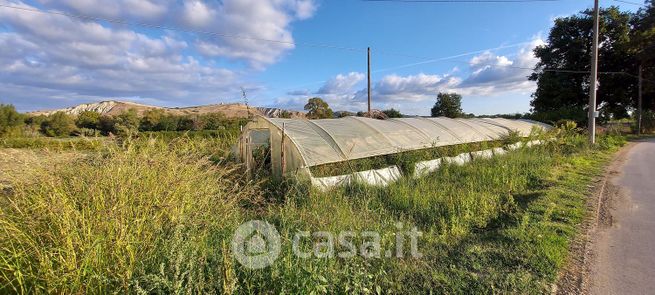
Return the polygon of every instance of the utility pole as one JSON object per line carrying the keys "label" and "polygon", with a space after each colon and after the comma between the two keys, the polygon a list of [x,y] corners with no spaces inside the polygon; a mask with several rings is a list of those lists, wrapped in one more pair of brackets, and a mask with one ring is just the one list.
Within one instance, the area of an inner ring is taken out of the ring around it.
{"label": "utility pole", "polygon": [[589,131],[589,140],[591,144],[595,144],[595,135],[596,131],[595,127],[596,111],[596,99],[597,85],[598,51],[599,27],[599,0],[594,0],[594,18],[592,54],[591,61],[591,65],[590,90],[589,107],[588,105],[589,113],[588,121],[589,125],[588,127]]}
{"label": "utility pole", "polygon": [[367,74],[367,79],[368,87],[367,85],[368,97],[368,116],[371,117],[371,62],[370,64],[371,58],[371,54],[370,47],[368,47],[367,52],[367,57],[368,55],[367,62],[367,69],[368,67]]}
{"label": "utility pole", "polygon": [[643,83],[642,70],[642,66],[640,63],[639,67],[638,78],[638,113],[637,120],[638,120],[637,125],[638,131],[637,129],[637,134],[640,135],[641,134],[642,126],[642,87]]}

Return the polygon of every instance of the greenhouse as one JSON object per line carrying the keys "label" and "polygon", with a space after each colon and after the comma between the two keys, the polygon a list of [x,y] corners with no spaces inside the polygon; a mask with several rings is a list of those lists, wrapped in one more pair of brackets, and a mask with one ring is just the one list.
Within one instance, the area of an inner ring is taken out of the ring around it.
{"label": "greenhouse", "polygon": [[[317,186],[327,187],[350,181],[356,178],[364,179],[371,184],[383,184],[399,177],[400,173],[397,167],[388,167],[382,170],[356,171],[348,175],[341,175],[330,178],[318,178],[313,176],[310,168],[328,164],[431,148],[500,140],[513,132],[519,136],[526,137],[534,130],[550,129],[549,125],[533,121],[496,118],[453,119],[442,117],[435,118],[415,117],[382,120],[360,117],[348,117],[336,119],[323,119],[317,120],[270,118],[258,116],[244,126],[237,147],[239,156],[250,172],[264,166],[274,178],[289,176],[308,178]],[[439,159],[418,163],[416,168],[434,167]],[[476,153],[468,153],[449,160],[457,162],[464,162]],[[487,157],[493,155],[493,150],[475,152],[480,156]],[[501,153],[498,148],[495,153]]]}

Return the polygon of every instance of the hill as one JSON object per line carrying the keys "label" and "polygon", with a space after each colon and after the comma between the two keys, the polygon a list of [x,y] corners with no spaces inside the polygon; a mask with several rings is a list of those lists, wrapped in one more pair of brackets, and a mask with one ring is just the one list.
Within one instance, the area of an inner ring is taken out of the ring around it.
{"label": "hill", "polygon": [[[72,115],[77,115],[84,111],[94,111],[104,115],[118,115],[130,109],[134,109],[140,114],[152,109],[160,109],[172,114],[178,115],[216,113],[220,113],[224,115],[228,118],[236,118],[247,117],[249,113],[259,115],[270,117],[279,117],[285,110],[277,108],[255,107],[249,107],[244,104],[239,103],[221,104],[216,104],[188,107],[172,108],[147,105],[130,102],[110,100],[94,103],[82,104],[66,108],[52,110],[31,112],[30,115],[50,115],[60,111]],[[287,111],[295,118],[300,118],[304,117],[304,113],[296,111]]]}

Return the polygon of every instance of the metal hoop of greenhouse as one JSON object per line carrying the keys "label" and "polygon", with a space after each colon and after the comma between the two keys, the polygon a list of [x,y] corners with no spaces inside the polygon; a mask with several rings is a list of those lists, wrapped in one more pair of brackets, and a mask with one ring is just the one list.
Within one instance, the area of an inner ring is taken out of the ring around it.
{"label": "metal hoop of greenhouse", "polygon": [[257,151],[267,153],[270,158],[270,172],[273,177],[278,178],[291,175],[312,178],[310,167],[429,148],[499,140],[513,131],[526,138],[534,129],[546,130],[551,128],[549,125],[533,121],[492,118],[454,119],[442,117],[434,118],[416,117],[381,120],[362,117],[348,117],[336,119],[323,119],[317,120],[270,118],[258,116],[244,126],[237,147],[240,158],[249,169],[255,169],[256,163],[253,153]]}

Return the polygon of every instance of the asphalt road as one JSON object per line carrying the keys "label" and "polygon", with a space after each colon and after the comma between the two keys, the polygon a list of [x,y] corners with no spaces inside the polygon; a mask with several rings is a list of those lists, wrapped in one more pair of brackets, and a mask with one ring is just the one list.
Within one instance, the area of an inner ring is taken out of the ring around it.
{"label": "asphalt road", "polygon": [[593,254],[594,258],[591,267],[589,293],[594,294],[655,294],[655,138],[638,143],[627,152],[625,162],[617,169],[619,173],[615,174],[609,181],[619,189],[620,194],[612,200],[610,212],[612,222],[610,226],[600,231],[594,238]]}

